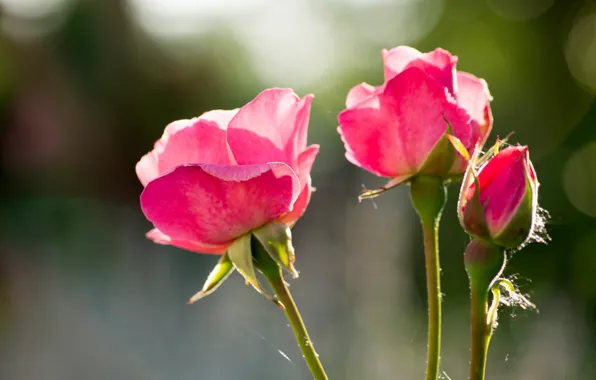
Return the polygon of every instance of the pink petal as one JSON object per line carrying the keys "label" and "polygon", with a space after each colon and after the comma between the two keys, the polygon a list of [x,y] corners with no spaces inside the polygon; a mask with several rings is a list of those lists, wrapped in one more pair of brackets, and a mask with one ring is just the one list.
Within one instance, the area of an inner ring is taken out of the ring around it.
{"label": "pink petal", "polygon": [[481,203],[485,208],[485,216],[490,230],[493,235],[498,235],[511,218],[525,194],[527,187],[525,166],[528,159],[528,154],[527,147],[508,147],[500,152],[487,163],[479,172],[478,177],[480,192],[480,199]]}
{"label": "pink petal", "polygon": [[292,146],[292,154],[295,156],[301,154],[307,147],[308,125],[309,127],[311,105],[314,98],[314,94],[307,94],[299,103],[299,105],[295,120],[296,128],[293,141],[289,141],[286,145],[286,150]]}
{"label": "pink petal", "polygon": [[448,51],[438,48],[428,53],[421,53],[417,50],[406,46],[399,46],[388,51],[384,50],[383,53],[385,73],[385,82],[387,82],[398,74],[408,68],[417,67],[421,69],[428,75],[435,79],[441,86],[446,87],[451,94],[455,94],[456,72],[455,68],[457,61],[457,57],[451,55]]}
{"label": "pink petal", "polygon": [[301,100],[291,89],[270,89],[262,92],[252,101],[240,109],[235,117],[231,120],[228,130],[228,142],[236,159],[239,164],[250,164],[276,161],[285,163],[295,168],[298,154],[306,148],[306,139],[312,95],[308,95]]}
{"label": "pink petal", "polygon": [[338,115],[339,126],[338,131],[346,148],[346,159],[353,164],[381,177],[395,177],[412,171],[403,153],[404,148],[398,134],[397,119],[394,108],[384,96],[376,96],[358,104],[358,107],[345,110]]}
{"label": "pink petal", "polygon": [[170,245],[190,251],[200,253],[219,254],[223,254],[227,249],[228,245],[211,245],[193,241],[185,240],[175,240],[164,234],[160,231],[155,228],[146,233],[146,237],[158,244]]}
{"label": "pink petal", "polygon": [[298,157],[298,174],[302,188],[302,190],[291,211],[281,217],[280,221],[290,226],[294,224],[304,213],[309,202],[312,191],[310,173],[315,159],[319,150],[319,145],[311,145]]}
{"label": "pink petal", "polygon": [[249,231],[277,218],[281,215],[291,210],[301,190],[298,178],[290,167],[282,163],[232,166],[222,165],[203,165],[181,166],[166,174],[159,177],[148,183],[141,196],[141,205],[146,217],[164,234],[176,241],[190,241],[213,245],[225,245]]}
{"label": "pink petal", "polygon": [[408,46],[399,46],[389,50],[383,49],[382,54],[384,62],[384,71],[385,83],[404,70],[409,63],[417,59],[420,59],[423,55],[420,51]]}
{"label": "pink petal", "polygon": [[397,124],[398,138],[402,146],[401,153],[411,169],[417,171],[424,162],[437,142],[443,135],[448,127],[445,119],[452,125],[453,134],[465,144],[469,139],[470,131],[469,116],[449,100],[444,88],[422,70],[416,67],[406,69],[406,70],[387,83],[384,94],[391,99]]}
{"label": "pink petal", "polygon": [[[235,162],[227,145],[225,125],[219,124],[215,121],[199,118],[188,120],[181,120],[171,123],[167,126],[161,139],[156,142],[154,150],[143,157],[136,165],[136,171],[141,183],[145,186],[153,179],[178,166],[188,164],[218,164],[222,165],[231,164]],[[216,111],[220,114],[208,113],[208,117],[218,116],[221,120],[223,113]]]}
{"label": "pink petal", "polygon": [[346,103],[346,108],[352,108],[357,104],[367,99],[371,96],[375,94],[377,89],[373,86],[366,83],[361,83],[350,90],[347,96]]}
{"label": "pink petal", "polygon": [[[449,122],[452,128],[452,134],[460,140],[468,152],[473,152],[476,146],[476,143],[478,139],[478,129],[475,123],[471,121],[469,115],[463,108],[457,107],[449,107],[444,114],[445,119]],[[457,154],[454,162],[449,172],[451,174],[460,174],[464,173],[467,167],[468,163],[461,155]]]}
{"label": "pink petal", "polygon": [[236,128],[228,130],[228,143],[238,164],[243,165],[256,164],[266,162],[282,162],[295,169],[296,167],[296,161],[283,150],[277,147],[274,142],[265,136],[261,136],[252,131],[244,129],[237,129]]}
{"label": "pink petal", "polygon": [[305,185],[306,180],[309,176],[316,157],[318,154],[320,148],[318,144],[313,144],[305,149],[299,156],[298,159],[297,175],[299,176],[301,186]]}
{"label": "pink petal", "polygon": [[151,151],[143,156],[140,160],[136,165],[135,169],[138,177],[140,181],[144,186],[152,180],[160,175],[159,170],[158,161],[154,151]]}
{"label": "pink petal", "polygon": [[490,102],[492,98],[488,89],[487,83],[483,80],[476,77],[471,74],[463,72],[457,72],[457,101],[459,106],[467,111],[476,126],[476,130],[474,134],[474,140],[478,140],[482,147],[492,127],[492,113],[490,107]]}
{"label": "pink petal", "polygon": [[237,113],[238,113],[239,109],[235,109],[233,110],[214,110],[203,113],[199,118],[199,119],[212,121],[217,123],[220,129],[226,130],[230,122]]}
{"label": "pink petal", "polygon": [[290,227],[292,227],[301,217],[304,213],[310,201],[312,190],[311,178],[312,177],[308,176],[302,189],[294,205],[292,210],[280,216],[279,221]]}

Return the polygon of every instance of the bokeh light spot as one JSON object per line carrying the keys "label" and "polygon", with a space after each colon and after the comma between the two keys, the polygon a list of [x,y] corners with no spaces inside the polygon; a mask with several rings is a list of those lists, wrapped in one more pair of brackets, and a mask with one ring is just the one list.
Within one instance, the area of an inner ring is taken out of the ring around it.
{"label": "bokeh light spot", "polygon": [[591,12],[581,16],[575,22],[569,34],[565,50],[566,59],[569,69],[574,77],[579,81],[587,85],[592,89],[596,89],[596,13]]}
{"label": "bokeh light spot", "polygon": [[554,0],[487,0],[489,7],[496,13],[502,17],[514,21],[527,21],[539,17],[545,12],[554,4]]}
{"label": "bokeh light spot", "polygon": [[596,231],[592,231],[578,239],[575,245],[575,251],[573,257],[573,280],[576,286],[585,296],[596,297],[596,283],[594,280],[594,273],[596,273],[596,255],[594,255],[594,247],[596,247]]}
{"label": "bokeh light spot", "polygon": [[70,0],[0,0],[0,5],[3,11],[17,17],[30,18],[42,18],[61,11],[63,8]]}
{"label": "bokeh light spot", "polygon": [[[398,44],[411,44],[429,32],[436,26],[443,11],[443,0],[404,0],[397,2],[386,0],[352,0],[348,3],[335,1],[315,2],[296,0],[277,2],[270,0],[233,0],[225,2],[214,0],[192,2],[184,0],[161,1],[153,0],[128,0],[128,13],[141,30],[158,42],[173,47],[174,42],[186,39],[191,41],[198,36],[214,31],[226,30],[246,49],[249,63],[260,81],[267,86],[306,88],[324,81],[332,73],[336,73],[353,66],[355,62],[364,62],[369,55],[364,53],[362,48],[374,43],[378,48],[374,59],[379,59],[381,48],[390,48]],[[338,8],[345,14],[345,18],[337,17]],[[345,39],[336,39],[334,35],[342,35]],[[188,44],[182,48],[188,49]]]}
{"label": "bokeh light spot", "polygon": [[64,11],[71,2],[71,0],[0,0],[0,20],[1,30],[9,36],[19,40],[32,40],[42,38],[58,28],[65,15]]}
{"label": "bokeh light spot", "polygon": [[592,217],[596,218],[596,197],[593,195],[596,194],[596,142],[590,142],[578,150],[570,157],[565,166],[563,173],[563,183],[566,194],[572,205],[580,211]]}

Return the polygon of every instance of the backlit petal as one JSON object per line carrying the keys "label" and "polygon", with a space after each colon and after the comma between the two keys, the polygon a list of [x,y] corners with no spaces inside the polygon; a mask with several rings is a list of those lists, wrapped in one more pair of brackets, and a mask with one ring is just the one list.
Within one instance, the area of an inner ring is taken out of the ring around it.
{"label": "backlit petal", "polygon": [[177,241],[193,241],[211,245],[226,245],[241,235],[270,221],[291,210],[301,190],[298,177],[290,167],[282,163],[232,166],[222,165],[202,165],[182,166],[150,182],[141,195],[141,205],[146,217],[164,234]]}

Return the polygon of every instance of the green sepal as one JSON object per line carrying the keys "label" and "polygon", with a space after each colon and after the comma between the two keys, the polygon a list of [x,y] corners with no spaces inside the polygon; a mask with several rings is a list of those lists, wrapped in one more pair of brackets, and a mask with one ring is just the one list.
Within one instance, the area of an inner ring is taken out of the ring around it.
{"label": "green sepal", "polygon": [[[463,217],[462,210],[463,206],[466,201],[465,196],[468,189],[477,178],[476,171],[476,163],[481,152],[480,146],[476,146],[471,158],[463,145],[460,146],[456,147],[456,150],[463,149],[463,151],[468,158],[467,160],[468,164],[465,172],[463,177],[458,200],[457,211],[457,215],[463,227]],[[456,146],[462,142],[458,139],[452,136],[449,140]]]}
{"label": "green sepal", "polygon": [[445,122],[448,124],[445,132],[437,142],[418,171],[419,174],[430,176],[437,176],[442,178],[446,178],[456,158],[456,151],[449,137],[449,136],[453,135],[452,128],[449,122],[444,118]]}
{"label": "green sepal", "polygon": [[468,162],[471,160],[469,153],[459,138],[451,134],[446,134],[446,136],[449,141],[453,146],[458,153]]}
{"label": "green sepal", "polygon": [[376,197],[387,191],[404,183],[413,177],[413,174],[408,173],[391,179],[387,184],[377,189],[369,190],[371,189],[364,189],[359,196],[358,199],[359,203],[365,199],[371,199]]}
{"label": "green sepal", "polygon": [[187,303],[191,304],[202,298],[203,298],[217,290],[220,285],[225,281],[234,270],[234,265],[226,252],[220,259],[216,265],[210,273],[206,281],[203,286],[202,290],[198,292],[192,297],[190,299]]}
{"label": "green sepal", "polygon": [[476,163],[475,162],[476,167],[480,167],[486,163],[490,159],[499,153],[500,149],[505,145],[506,145],[508,140],[514,132],[511,132],[503,139],[498,138],[493,146],[487,149],[487,152],[482,155],[481,157],[477,158]]}
{"label": "green sepal", "polygon": [[292,243],[291,230],[285,225],[279,222],[274,221],[263,226],[253,231],[253,234],[263,247],[271,258],[281,267],[290,273],[294,278],[298,278],[298,273],[294,267],[295,257],[294,249]]}
{"label": "green sepal", "polygon": [[248,284],[249,284],[258,292],[280,307],[280,302],[266,292],[261,286],[258,281],[254,266],[251,245],[251,240],[252,234],[249,233],[241,236],[234,241],[228,249],[228,255],[233,264],[235,269],[243,276]]}

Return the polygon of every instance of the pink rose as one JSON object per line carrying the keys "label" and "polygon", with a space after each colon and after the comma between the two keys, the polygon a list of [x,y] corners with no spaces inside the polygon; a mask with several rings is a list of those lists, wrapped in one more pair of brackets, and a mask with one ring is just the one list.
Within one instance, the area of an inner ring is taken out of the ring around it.
{"label": "pink rose", "polygon": [[291,89],[267,89],[241,109],[209,111],[197,118],[172,122],[167,126],[161,139],[156,142],[153,150],[144,156],[136,165],[136,172],[145,189],[141,195],[141,206],[145,215],[156,227],[146,235],[156,243],[173,245],[190,251],[222,254],[236,238],[272,221],[278,221],[288,226],[293,225],[305,211],[311,195],[310,171],[319,149],[317,145],[307,146],[307,132],[312,94],[300,99]]}
{"label": "pink rose", "polygon": [[483,144],[492,126],[492,116],[489,103],[492,99],[485,81],[467,73],[455,71],[457,58],[441,48],[424,54],[410,47],[400,46],[389,51],[383,50],[385,82],[382,86],[376,87],[363,83],[351,89],[346,100],[346,109],[339,114],[339,132],[345,145],[348,161],[379,176],[392,178],[390,185],[396,185],[420,173],[444,177],[457,176],[465,171],[466,161],[454,152],[450,145],[440,143],[448,128],[448,122],[452,129],[450,133],[457,137],[469,151],[473,151],[476,143]]}
{"label": "pink rose", "polygon": [[535,225],[537,209],[538,183],[535,172],[529,157],[528,148],[524,146],[507,147],[501,151],[487,162],[479,171],[476,184],[472,175],[467,175],[461,189],[458,210],[460,221],[467,233],[480,239],[505,248],[515,248],[523,244],[531,235]]}

